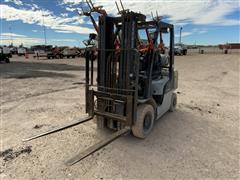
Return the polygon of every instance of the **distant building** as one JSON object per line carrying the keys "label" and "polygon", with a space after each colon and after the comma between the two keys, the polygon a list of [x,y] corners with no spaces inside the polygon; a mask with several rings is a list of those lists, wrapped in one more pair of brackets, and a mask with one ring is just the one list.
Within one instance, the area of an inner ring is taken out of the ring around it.
{"label": "distant building", "polygon": [[38,50],[45,51],[49,51],[54,47],[51,45],[34,45],[36,46],[31,46],[31,50],[34,51],[40,51]]}
{"label": "distant building", "polygon": [[219,45],[219,49],[240,49],[240,43],[229,43],[225,44],[221,44]]}

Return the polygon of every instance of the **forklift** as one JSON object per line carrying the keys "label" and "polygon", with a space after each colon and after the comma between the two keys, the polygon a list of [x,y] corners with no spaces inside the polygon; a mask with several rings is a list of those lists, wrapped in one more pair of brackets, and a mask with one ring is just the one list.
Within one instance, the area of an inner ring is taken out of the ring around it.
{"label": "forklift", "polygon": [[[87,48],[85,71],[85,88],[86,98],[85,106],[88,117],[81,119],[77,122],[25,139],[27,141],[51,134],[77,125],[95,119],[98,128],[105,128],[113,130],[112,135],[87,149],[67,161],[66,165],[72,165],[100,149],[119,137],[128,133],[132,133],[135,137],[143,139],[149,135],[153,128],[156,121],[167,112],[176,110],[177,98],[175,91],[178,85],[178,73],[174,68],[174,26],[161,21],[158,16],[151,21],[147,21],[145,15],[124,9],[121,2],[122,10],[117,6],[120,15],[116,17],[105,15],[99,16],[98,35],[98,50],[97,62],[94,64],[95,57],[91,55],[91,47]],[[169,44],[168,51],[164,48],[162,34],[168,34],[169,40]],[[140,31],[146,32],[147,40],[147,44],[143,44],[139,36]],[[96,82],[94,78],[94,72],[97,76]],[[97,72],[93,71],[97,68]]]}

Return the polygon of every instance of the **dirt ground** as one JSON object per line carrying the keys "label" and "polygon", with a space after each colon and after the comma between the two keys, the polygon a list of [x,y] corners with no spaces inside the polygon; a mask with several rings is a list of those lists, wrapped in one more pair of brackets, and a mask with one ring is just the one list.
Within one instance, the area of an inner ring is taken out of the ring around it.
{"label": "dirt ground", "polygon": [[157,121],[151,134],[144,140],[138,139],[129,134],[115,141],[104,148],[71,167],[66,166],[64,162],[82,150],[110,135],[111,132],[97,130],[95,124],[91,122],[54,134],[39,139],[23,143],[22,139],[76,120],[84,115],[84,104],[85,100],[84,89],[84,59],[66,60],[36,60],[13,57],[11,64],[0,64],[0,76],[1,127],[0,179],[109,179],[239,179],[239,124],[239,54],[207,54],[196,55],[177,56],[175,66],[179,72],[178,104],[176,112],[165,114],[161,119]]}

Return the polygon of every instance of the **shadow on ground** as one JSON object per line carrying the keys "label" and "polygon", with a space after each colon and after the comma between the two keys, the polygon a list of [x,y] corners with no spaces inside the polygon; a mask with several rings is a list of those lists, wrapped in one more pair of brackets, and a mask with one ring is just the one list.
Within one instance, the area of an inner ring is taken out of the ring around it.
{"label": "shadow on ground", "polygon": [[[3,78],[8,78],[25,79],[29,78],[48,77],[62,77],[71,78],[75,76],[64,72],[69,71],[83,71],[85,70],[85,66],[80,65],[58,64],[54,63],[54,64],[49,63],[31,62],[18,62],[14,61],[9,64],[4,64],[0,65],[0,70],[2,79]],[[56,72],[56,71],[60,71],[61,72]]]}

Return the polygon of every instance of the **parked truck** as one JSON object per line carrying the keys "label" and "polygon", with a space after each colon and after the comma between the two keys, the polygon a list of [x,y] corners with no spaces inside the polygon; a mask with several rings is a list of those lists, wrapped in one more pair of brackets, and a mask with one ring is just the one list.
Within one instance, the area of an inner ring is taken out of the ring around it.
{"label": "parked truck", "polygon": [[[1,62],[10,63],[10,59],[11,55],[9,55],[8,50],[4,47],[0,47],[0,64]],[[9,51],[10,53],[10,50]]]}
{"label": "parked truck", "polygon": [[185,44],[179,43],[177,44],[175,44],[174,47],[174,54],[177,55],[187,55],[187,46],[183,45]]}
{"label": "parked truck", "polygon": [[75,48],[65,48],[62,53],[63,55],[63,57],[69,58],[73,57],[71,58],[74,58],[79,55],[79,51]]}
{"label": "parked truck", "polygon": [[26,48],[22,47],[19,47],[17,50],[17,55],[20,56],[24,56],[26,53]]}

